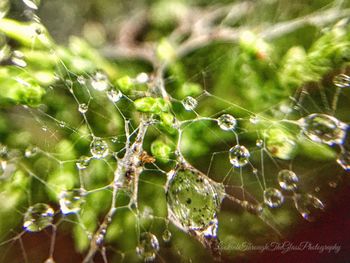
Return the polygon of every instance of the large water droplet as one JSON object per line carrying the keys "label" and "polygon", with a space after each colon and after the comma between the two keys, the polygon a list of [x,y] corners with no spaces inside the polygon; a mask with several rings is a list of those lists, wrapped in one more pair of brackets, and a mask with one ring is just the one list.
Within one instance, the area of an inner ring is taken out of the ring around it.
{"label": "large water droplet", "polygon": [[242,167],[246,165],[249,162],[250,154],[248,150],[245,146],[240,145],[236,145],[229,150],[229,159],[231,163],[234,167]]}
{"label": "large water droplet", "polygon": [[149,262],[153,261],[156,257],[156,255],[159,250],[159,244],[158,240],[156,236],[149,232],[145,232],[140,235],[140,239],[139,244],[136,248],[136,251],[140,258],[142,258],[145,262]]}
{"label": "large water droplet", "polygon": [[264,201],[269,207],[274,208],[279,206],[283,203],[284,199],[284,197],[280,191],[278,189],[274,188],[268,188],[264,190]]}
{"label": "large water droplet", "polygon": [[107,75],[101,72],[96,72],[91,78],[90,83],[91,85],[95,90],[102,91],[106,90],[109,86],[109,81]]}
{"label": "large water droplet", "polygon": [[37,10],[39,5],[40,5],[41,0],[22,0],[24,4],[28,7],[32,9]]}
{"label": "large water droplet", "polygon": [[285,190],[294,190],[298,187],[297,186],[299,180],[297,176],[294,172],[290,170],[285,169],[278,172],[278,181],[281,188]]}
{"label": "large water droplet", "polygon": [[316,113],[307,116],[299,120],[300,125],[303,133],[313,141],[323,143],[330,145],[338,144],[342,144],[345,138],[348,125],[340,121],[334,117],[324,114],[320,114]]}
{"label": "large water droplet", "polygon": [[83,170],[87,168],[90,162],[91,158],[87,156],[81,156],[76,163],[76,165],[79,170]]}
{"label": "large water droplet", "polygon": [[78,109],[79,112],[83,114],[85,114],[88,110],[88,105],[84,103],[80,103],[82,104],[79,104]]}
{"label": "large water droplet", "polygon": [[237,122],[237,121],[232,115],[228,114],[222,114],[217,120],[217,122],[219,126],[221,129],[226,131],[229,130],[234,130],[236,128]]}
{"label": "large water droplet", "polygon": [[101,159],[105,158],[108,154],[109,153],[108,144],[103,139],[96,137],[95,137],[91,143],[90,146],[90,150],[93,157],[97,159]]}
{"label": "large water droplet", "polygon": [[122,97],[123,95],[121,91],[113,89],[109,90],[106,93],[109,100],[114,103],[118,102]]}
{"label": "large water droplet", "polygon": [[80,211],[81,207],[85,202],[84,196],[85,198],[86,192],[86,191],[82,189],[75,189],[71,190],[63,191],[59,194],[59,201],[61,212],[64,214],[78,213]]}
{"label": "large water droplet", "polygon": [[190,111],[194,110],[197,106],[198,105],[198,101],[194,98],[190,96],[186,97],[182,102],[183,106],[185,109],[185,110]]}
{"label": "large water droplet", "polygon": [[223,196],[224,190],[222,185],[212,181],[199,171],[191,167],[180,166],[168,173],[168,180],[166,189],[166,193],[169,219],[178,227],[186,232],[189,232],[201,237],[216,237],[218,221],[217,216]]}
{"label": "large water droplet", "polygon": [[318,216],[320,212],[324,210],[324,206],[322,202],[317,198],[314,196],[310,194],[296,194],[294,197],[294,201],[296,209],[297,209],[304,219],[308,220],[309,221],[314,221]]}
{"label": "large water droplet", "polygon": [[336,75],[333,80],[334,85],[341,88],[346,88],[350,87],[350,76],[349,76],[345,74],[338,74],[340,75]]}
{"label": "large water droplet", "polygon": [[24,221],[23,226],[27,231],[32,232],[38,232],[47,227],[50,226],[53,220],[54,211],[53,210],[49,205],[42,203],[37,203],[36,205],[30,206],[24,216]]}

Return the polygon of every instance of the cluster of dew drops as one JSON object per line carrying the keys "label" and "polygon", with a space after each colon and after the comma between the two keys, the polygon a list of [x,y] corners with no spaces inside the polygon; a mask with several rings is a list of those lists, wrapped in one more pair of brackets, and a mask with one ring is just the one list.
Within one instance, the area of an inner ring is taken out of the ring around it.
{"label": "cluster of dew drops", "polygon": [[[185,232],[192,233],[201,238],[216,238],[218,224],[217,215],[222,200],[225,196],[225,191],[221,185],[215,182],[194,168],[183,159],[174,170],[169,172],[166,187],[169,220]],[[337,162],[346,170],[350,170],[350,157],[346,148],[343,144],[347,135],[348,125],[334,117],[323,113],[313,113],[294,122],[300,127],[301,134],[312,141],[332,146],[338,145],[341,150]],[[263,201],[268,207],[273,208],[281,206],[285,199],[283,191],[292,192],[296,210],[307,220],[313,221],[313,210],[324,210],[324,204],[315,196],[298,192],[299,178],[293,170],[283,169],[278,172],[277,177],[278,183],[282,190],[275,188],[265,188],[263,195]],[[51,225],[53,221],[55,213],[52,207],[43,203],[38,203],[29,207],[24,215],[23,228],[29,232],[38,232]],[[81,207],[84,203],[84,198],[87,193],[83,188],[62,191],[59,195],[59,201],[60,209],[63,215],[79,213]],[[145,261],[150,261],[154,260],[159,249],[159,242],[156,236],[148,231],[140,234],[139,243],[136,249],[137,254]],[[76,163],[78,170],[83,170],[87,168],[91,159],[104,159],[110,154],[107,142],[103,138],[93,137],[90,146],[91,157],[82,155]],[[109,100],[114,103],[120,100],[123,96],[122,92],[110,86],[107,76],[99,72],[89,78],[90,86],[98,91],[105,92]],[[229,149],[229,162],[236,168],[241,168],[249,164],[250,154],[249,149],[243,145],[237,144]],[[238,124],[236,118],[229,114],[224,114],[216,119],[217,124],[223,131],[234,131]],[[350,88],[350,77],[344,74],[335,76],[334,83],[339,88]],[[186,111],[194,111],[198,104],[197,100],[192,97],[186,97],[182,102]],[[171,233],[167,228],[161,236],[166,243],[171,239]],[[25,157],[30,157],[36,153],[36,148],[28,148],[25,152]],[[86,114],[89,105],[80,104],[78,109],[81,114]],[[260,148],[264,147],[264,141],[258,138],[256,145]],[[145,81],[147,74],[142,73],[136,80]],[[255,116],[250,122],[255,123],[259,121]],[[80,78],[79,81],[86,83],[86,78]],[[6,167],[2,162],[1,167]]]}
{"label": "cluster of dew drops", "polygon": [[[200,238],[216,238],[218,224],[217,215],[222,200],[226,194],[221,184],[215,182],[194,168],[184,160],[181,160],[175,169],[169,172],[165,189],[167,198],[169,220],[185,232],[193,233]],[[333,116],[321,113],[313,113],[294,122],[300,127],[302,135],[315,142],[333,146],[339,146],[341,150],[337,160],[338,164],[346,170],[350,170],[350,156],[349,151],[344,144],[347,135],[348,125]],[[315,196],[298,192],[299,178],[295,172],[284,168],[278,172],[277,177],[278,183],[282,190],[275,188],[265,188],[263,195],[264,202],[268,207],[273,208],[281,206],[285,199],[283,191],[292,192],[296,210],[307,220],[313,220],[312,209],[324,210],[324,204]],[[23,228],[29,232],[38,232],[53,224],[55,213],[54,209],[49,205],[44,203],[38,203],[29,207],[24,215]],[[103,92],[112,103],[116,103],[124,97],[123,93],[111,85],[106,74],[102,72],[97,72],[88,78],[80,76],[76,80],[83,85],[88,85],[96,91]],[[78,214],[85,201],[86,191],[82,188],[63,190],[58,195],[60,208],[62,215]],[[88,167],[91,159],[104,159],[111,153],[106,141],[102,138],[93,136],[90,146],[91,156],[81,156],[76,163],[77,170],[83,170]],[[153,261],[160,248],[158,238],[150,232],[144,232],[140,234],[139,243],[136,248],[137,254],[145,261]],[[249,164],[250,152],[245,145],[236,144],[229,149],[229,162],[236,168],[241,168]],[[216,119],[218,126],[225,131],[234,131],[238,124],[236,118],[229,114],[224,114]],[[334,79],[334,85],[339,88],[350,88],[350,76],[343,74],[339,74]],[[198,105],[198,101],[189,95],[181,102],[186,111],[194,111]],[[20,52],[15,51],[12,56],[13,63],[24,68],[26,64]],[[22,0],[30,9],[37,10],[40,0]],[[89,103],[78,103],[78,110],[83,116],[89,111]],[[138,83],[145,83],[149,80],[147,73],[141,73],[133,80]],[[37,153],[37,149],[32,147],[25,150],[24,157],[29,158]],[[163,233],[162,238],[166,243],[171,239],[171,233],[167,228]],[[0,162],[0,172],[5,173],[7,165],[5,161]],[[260,139],[255,143],[260,148],[264,147],[264,141]],[[252,117],[250,121],[254,124],[259,121],[257,117]],[[54,262],[51,257],[46,262]]]}

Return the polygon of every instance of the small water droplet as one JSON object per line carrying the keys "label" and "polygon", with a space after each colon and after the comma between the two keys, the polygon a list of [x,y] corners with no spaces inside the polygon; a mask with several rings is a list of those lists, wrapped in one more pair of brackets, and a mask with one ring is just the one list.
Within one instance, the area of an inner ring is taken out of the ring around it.
{"label": "small water droplet", "polygon": [[309,221],[314,221],[318,216],[320,212],[324,210],[324,206],[322,202],[317,198],[314,196],[310,194],[296,194],[294,197],[294,201],[296,209],[297,209],[304,219],[308,220]]}
{"label": "small water droplet", "polygon": [[95,137],[91,143],[90,146],[90,151],[94,158],[98,159],[102,159],[106,157],[108,155],[109,151],[108,144],[102,139],[98,137]]}
{"label": "small water droplet", "polygon": [[59,201],[61,212],[66,215],[67,214],[77,213],[81,210],[81,206],[85,203],[85,199],[86,191],[83,189],[74,189],[72,190],[66,190],[62,191],[59,195]]}
{"label": "small water droplet", "polygon": [[169,229],[165,229],[162,234],[162,238],[164,242],[170,242],[172,235],[172,234]]}
{"label": "small water droplet", "polygon": [[264,144],[264,141],[261,139],[257,139],[256,142],[256,146],[259,148],[263,148]]}
{"label": "small water droplet", "polygon": [[190,111],[194,110],[197,106],[198,105],[198,101],[194,98],[190,96],[186,97],[182,102],[182,104],[186,111]]}
{"label": "small water droplet", "polygon": [[55,263],[54,259],[51,257],[47,259],[46,259],[44,263]]}
{"label": "small water droplet", "polygon": [[38,232],[47,227],[50,226],[53,220],[54,211],[53,210],[49,205],[42,203],[37,203],[36,205],[30,206],[24,216],[24,222],[23,226],[27,231],[32,232]]}
{"label": "small water droplet", "polygon": [[136,251],[139,257],[143,259],[145,262],[149,262],[153,261],[156,257],[156,255],[159,250],[159,244],[158,240],[156,236],[149,232],[145,232],[140,235],[140,239],[139,244],[136,248]]}
{"label": "small water droplet", "polygon": [[278,207],[282,204],[284,200],[284,196],[282,194],[278,189],[274,188],[268,188],[264,190],[264,200],[265,204],[272,208]]}
{"label": "small water droplet", "polygon": [[39,0],[22,0],[25,5],[30,8],[36,10],[38,9],[38,5],[39,6],[41,1]]}
{"label": "small water droplet", "polygon": [[79,104],[78,109],[79,112],[83,114],[85,114],[88,110],[88,105],[84,103],[80,103],[82,104]]}
{"label": "small water droplet", "polygon": [[1,0],[0,3],[0,19],[1,19],[6,16],[9,10],[9,1],[7,0]]}
{"label": "small water droplet", "polygon": [[315,192],[319,192],[320,191],[320,187],[315,187],[314,191],[315,189]]}
{"label": "small water droplet", "polygon": [[136,82],[140,84],[144,84],[148,82],[149,81],[149,77],[147,73],[141,72],[143,73],[139,73],[136,77]]}
{"label": "small water droplet", "polygon": [[278,181],[281,188],[285,190],[294,190],[298,187],[297,186],[299,180],[297,176],[294,172],[290,170],[285,169],[278,172]]}
{"label": "small water droplet", "polygon": [[250,154],[248,150],[245,146],[240,145],[236,145],[229,150],[229,159],[231,163],[234,167],[242,167],[246,165],[249,162]]}
{"label": "small water droplet", "polygon": [[338,184],[336,183],[338,182],[332,181],[331,181],[327,184],[332,188],[336,188]]}
{"label": "small water droplet", "polygon": [[101,72],[96,72],[91,78],[90,83],[93,88],[98,91],[102,91],[106,90],[109,86],[109,81],[107,75]]}
{"label": "small water droplet", "polygon": [[77,77],[77,82],[81,85],[86,85],[86,78],[83,76],[81,75]]}
{"label": "small water droplet", "polygon": [[108,90],[106,93],[109,100],[114,103],[118,102],[122,97],[123,95],[121,91],[114,89],[110,89],[112,90]]}
{"label": "small water droplet", "polygon": [[345,138],[348,125],[340,121],[334,117],[324,114],[320,114],[316,113],[307,116],[299,120],[300,125],[303,133],[313,141],[323,143],[330,145],[338,144],[342,144]]}
{"label": "small water droplet", "polygon": [[349,76],[345,74],[339,74],[335,76],[333,80],[334,85],[340,88],[346,88],[350,87],[350,76]]}
{"label": "small water droplet", "polygon": [[259,123],[260,120],[258,116],[254,115],[252,116],[251,116],[249,120],[250,122],[250,123],[254,124],[254,125]]}
{"label": "small water droplet", "polygon": [[26,67],[27,65],[27,64],[24,58],[24,54],[20,51],[19,50],[15,50],[12,55],[12,56],[11,60],[13,64],[15,64],[17,66],[22,67]]}
{"label": "small water droplet", "polygon": [[77,162],[76,161],[76,165],[79,170],[83,170],[87,168],[90,162],[91,158],[87,156],[81,156]]}
{"label": "small water droplet", "polygon": [[48,127],[45,125],[40,128],[45,132],[48,131]]}
{"label": "small water droplet", "polygon": [[27,159],[28,158],[35,156],[38,152],[38,148],[33,146],[30,146],[26,148],[24,155]]}
{"label": "small water droplet", "polygon": [[63,121],[58,121],[58,125],[62,128],[64,128],[66,125],[67,124]]}
{"label": "small water droplet", "polygon": [[232,115],[228,114],[222,114],[217,120],[217,122],[219,126],[221,129],[226,131],[230,130],[234,130],[236,128],[237,122],[237,121]]}

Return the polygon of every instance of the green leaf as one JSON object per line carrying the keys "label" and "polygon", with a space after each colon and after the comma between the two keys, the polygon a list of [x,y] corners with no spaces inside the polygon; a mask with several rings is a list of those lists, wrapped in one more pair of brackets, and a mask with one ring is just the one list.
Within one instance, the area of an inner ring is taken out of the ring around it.
{"label": "green leaf", "polygon": [[149,113],[159,114],[163,112],[167,112],[169,109],[169,107],[167,103],[164,99],[160,98],[146,97],[138,99],[133,103],[138,111]]}

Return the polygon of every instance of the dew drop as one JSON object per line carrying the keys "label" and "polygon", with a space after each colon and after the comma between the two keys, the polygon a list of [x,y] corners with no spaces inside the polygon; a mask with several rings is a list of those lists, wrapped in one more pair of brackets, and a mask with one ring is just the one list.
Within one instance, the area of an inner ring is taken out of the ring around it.
{"label": "dew drop", "polygon": [[333,80],[334,85],[340,88],[346,88],[350,87],[350,76],[349,76],[345,74],[338,74],[340,75],[336,75]]}
{"label": "dew drop", "polygon": [[30,146],[26,148],[24,155],[26,158],[30,158],[34,156],[38,153],[38,148],[33,146]]}
{"label": "dew drop", "polygon": [[39,5],[40,5],[40,0],[22,0],[24,4],[28,7],[32,9],[37,10]]}
{"label": "dew drop", "polygon": [[81,85],[86,85],[86,80],[84,76],[81,75],[77,77],[77,82]]}
{"label": "dew drop", "polygon": [[173,222],[176,226],[186,232],[189,232],[197,236],[207,238],[216,238],[218,223],[217,214],[220,209],[220,207],[223,197],[224,190],[222,185],[212,181],[199,171],[187,165],[179,165],[176,169],[169,172],[166,188],[166,192],[169,220]]}
{"label": "dew drop", "polygon": [[242,167],[246,165],[249,162],[250,154],[248,150],[245,146],[237,145],[236,145],[229,150],[229,159],[231,164],[235,167]]}
{"label": "dew drop", "polygon": [[88,105],[84,103],[80,104],[79,103],[78,110],[79,112],[83,114],[85,114],[88,110]]}
{"label": "dew drop", "polygon": [[121,91],[113,89],[109,90],[106,93],[109,100],[114,103],[118,102],[122,97],[123,95]]}
{"label": "dew drop", "polygon": [[285,190],[294,190],[298,187],[297,186],[299,180],[297,176],[294,172],[290,170],[285,169],[278,172],[278,181],[281,188]]}
{"label": "dew drop", "polygon": [[194,110],[197,106],[198,105],[198,101],[194,98],[190,96],[186,97],[182,102],[182,104],[186,111],[190,111]]}
{"label": "dew drop", "polygon": [[217,122],[219,126],[221,129],[226,131],[230,130],[234,130],[236,128],[237,122],[237,121],[232,115],[228,114],[222,114],[217,120]]}
{"label": "dew drop", "polygon": [[332,181],[331,181],[327,184],[332,188],[336,188],[338,184],[336,183],[338,182]]}
{"label": "dew drop", "polygon": [[172,235],[172,234],[169,229],[165,229],[162,234],[162,238],[164,242],[170,242]]}
{"label": "dew drop", "polygon": [[324,205],[319,199],[314,196],[310,194],[296,194],[294,197],[294,201],[296,209],[297,209],[304,219],[311,222],[315,220],[318,216],[320,212],[324,210]]}
{"label": "dew drop", "polygon": [[55,263],[54,259],[51,257],[47,259],[46,259],[44,263]]}
{"label": "dew drop", "polygon": [[106,157],[108,155],[109,151],[108,144],[102,139],[98,137],[95,137],[91,143],[90,146],[90,151],[94,158],[98,159],[102,159]]}
{"label": "dew drop", "polygon": [[250,123],[254,124],[254,125],[259,123],[260,120],[258,116],[254,115],[255,116],[251,116],[249,120],[250,122]]}
{"label": "dew drop", "polygon": [[282,204],[284,200],[284,196],[282,194],[278,189],[274,188],[268,188],[264,190],[264,200],[265,204],[272,208],[278,207]]}
{"label": "dew drop", "polygon": [[345,138],[348,125],[340,121],[334,117],[329,115],[323,114],[314,113],[303,118],[299,120],[300,125],[303,133],[313,141],[330,145],[338,144],[342,144]]}
{"label": "dew drop", "polygon": [[87,156],[81,156],[77,162],[76,161],[76,165],[79,170],[83,170],[87,168],[90,162],[91,158]]}
{"label": "dew drop", "polygon": [[136,82],[140,84],[144,84],[148,82],[149,81],[149,77],[147,73],[143,72],[141,73],[139,73],[136,77]]}
{"label": "dew drop", "polygon": [[264,144],[264,141],[261,139],[257,139],[256,142],[256,146],[259,148],[263,148]]}
{"label": "dew drop", "polygon": [[95,90],[102,91],[106,90],[109,86],[109,81],[107,75],[101,72],[96,72],[91,78],[90,83],[91,85]]}
{"label": "dew drop", "polygon": [[139,257],[143,259],[145,262],[149,262],[153,261],[156,257],[156,255],[159,250],[159,244],[158,240],[156,236],[149,232],[144,232],[140,235],[140,239],[139,244],[136,248],[136,251]]}
{"label": "dew drop", "polygon": [[9,1],[7,0],[0,0],[0,19],[1,19],[6,16],[9,10]]}
{"label": "dew drop", "polygon": [[19,67],[26,67],[27,65],[26,61],[24,59],[24,55],[21,51],[15,50],[13,53],[11,60],[13,64]]}
{"label": "dew drop", "polygon": [[59,201],[61,212],[66,215],[66,214],[70,214],[77,213],[81,210],[81,206],[85,203],[85,199],[86,191],[82,189],[75,189],[71,190],[66,190],[62,191],[59,195]]}
{"label": "dew drop", "polygon": [[32,232],[38,232],[47,227],[50,226],[53,220],[54,212],[52,208],[48,205],[43,203],[37,203],[36,205],[30,206],[24,216],[24,222],[23,226],[27,231]]}

